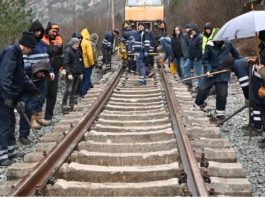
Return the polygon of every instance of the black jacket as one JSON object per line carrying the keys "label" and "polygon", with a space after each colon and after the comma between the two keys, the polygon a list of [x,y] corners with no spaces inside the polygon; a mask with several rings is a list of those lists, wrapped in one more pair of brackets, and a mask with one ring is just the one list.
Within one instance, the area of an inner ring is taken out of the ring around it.
{"label": "black jacket", "polygon": [[77,51],[70,46],[65,50],[64,55],[64,68],[66,69],[67,73],[74,75],[78,75],[82,74],[83,68],[83,63],[82,56],[80,56],[80,52],[77,48]]}
{"label": "black jacket", "polygon": [[190,38],[189,45],[189,53],[191,60],[198,59],[196,60],[201,60],[202,58],[202,35],[198,33],[192,38]]}
{"label": "black jacket", "polygon": [[44,34],[44,28],[42,24],[37,20],[36,20],[34,21],[33,21],[29,29],[29,32],[33,32],[39,30],[41,30],[41,34],[40,38],[41,40]]}
{"label": "black jacket", "polygon": [[[188,35],[183,34],[182,33],[178,39],[174,34],[171,40],[171,42],[173,53],[175,58],[177,58],[177,52],[179,48],[180,47],[182,54],[184,58],[189,58],[189,40]],[[178,46],[179,45],[181,46]]]}
{"label": "black jacket", "polygon": [[[241,58],[240,54],[239,53],[234,47],[231,42],[227,41],[220,48],[218,47],[207,44],[205,50],[205,52],[203,56],[203,61],[205,73],[208,72],[214,72],[225,69],[229,66],[232,66],[233,62],[233,59],[237,59]],[[230,80],[230,74],[231,73],[228,72],[220,74],[214,76],[216,82],[226,82]],[[232,63],[227,63],[228,61],[229,59]]]}
{"label": "black jacket", "polygon": [[10,99],[16,102],[21,98],[23,94],[29,94],[33,91],[34,91],[38,90],[34,84],[25,73],[24,68],[23,55],[19,46],[19,44],[15,44],[6,48],[2,53],[0,59],[0,100]]}

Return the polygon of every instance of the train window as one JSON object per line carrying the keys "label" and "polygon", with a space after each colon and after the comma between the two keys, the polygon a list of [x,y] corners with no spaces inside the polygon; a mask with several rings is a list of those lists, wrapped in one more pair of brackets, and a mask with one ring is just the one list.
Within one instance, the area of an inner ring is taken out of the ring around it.
{"label": "train window", "polygon": [[146,5],[153,6],[161,6],[162,4],[162,0],[127,0],[126,3],[127,6],[142,6]]}

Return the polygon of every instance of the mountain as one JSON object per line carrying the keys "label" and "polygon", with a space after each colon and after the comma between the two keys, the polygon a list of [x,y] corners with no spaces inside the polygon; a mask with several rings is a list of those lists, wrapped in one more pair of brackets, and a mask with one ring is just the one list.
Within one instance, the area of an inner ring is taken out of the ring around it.
{"label": "mountain", "polygon": [[[106,20],[112,16],[108,16],[108,12],[111,12],[111,0],[63,0],[65,1],[59,0],[44,0],[40,1],[32,0],[28,0],[27,6],[32,9],[34,19],[39,19],[45,26],[49,20],[50,21],[58,23],[62,25],[69,25],[69,24],[73,25],[85,23],[91,21],[90,19],[98,19],[100,18]],[[123,12],[124,8],[124,0],[115,0],[115,8],[117,14],[118,12],[120,16],[125,14],[119,12]],[[73,27],[77,29],[79,27]]]}

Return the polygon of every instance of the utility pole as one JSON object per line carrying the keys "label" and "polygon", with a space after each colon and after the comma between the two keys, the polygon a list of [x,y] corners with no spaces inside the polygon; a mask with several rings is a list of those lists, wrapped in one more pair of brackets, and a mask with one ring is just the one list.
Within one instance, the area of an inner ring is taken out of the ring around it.
{"label": "utility pole", "polygon": [[112,29],[116,28],[115,27],[115,19],[114,6],[114,0],[112,0]]}

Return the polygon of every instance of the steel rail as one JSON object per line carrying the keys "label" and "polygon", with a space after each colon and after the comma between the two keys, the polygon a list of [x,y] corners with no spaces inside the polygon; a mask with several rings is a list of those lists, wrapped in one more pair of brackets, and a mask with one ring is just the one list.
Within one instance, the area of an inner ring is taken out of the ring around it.
{"label": "steel rail", "polygon": [[192,194],[192,196],[199,197],[197,196],[208,197],[208,193],[206,188],[198,166],[198,163],[195,156],[189,140],[186,134],[185,129],[182,123],[180,115],[179,116],[180,111],[180,107],[177,102],[176,97],[173,90],[170,86],[168,81],[167,81],[165,72],[161,67],[159,70],[161,75],[162,81],[163,86],[164,86],[166,98],[168,103],[174,130],[175,133],[181,160],[185,172],[187,176],[187,182],[188,188]]}
{"label": "steel rail", "polygon": [[118,82],[124,70],[120,65],[116,75],[113,78],[113,79],[101,94],[98,99],[88,112],[84,116],[76,126],[56,145],[36,166],[30,173],[26,176],[14,187],[10,191],[7,196],[33,196],[41,190],[46,184],[50,176],[52,176],[67,158],[69,155],[75,148],[87,131],[92,125],[101,111],[102,111],[105,105],[108,101]]}

